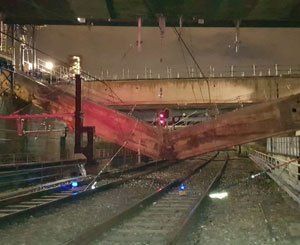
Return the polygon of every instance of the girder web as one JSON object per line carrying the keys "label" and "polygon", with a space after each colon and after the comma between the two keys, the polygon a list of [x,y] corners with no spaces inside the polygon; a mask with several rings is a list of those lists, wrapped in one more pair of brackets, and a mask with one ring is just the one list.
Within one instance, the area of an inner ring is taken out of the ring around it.
{"label": "girder web", "polygon": [[[285,98],[246,107],[236,111],[223,114],[212,120],[207,122],[172,131],[162,128],[154,127],[133,117],[86,99],[82,103],[82,110],[84,114],[84,125],[95,126],[95,135],[122,146],[126,142],[127,142],[125,147],[155,159],[183,159],[203,154],[250,142],[287,132],[294,131],[300,128],[300,94]],[[57,87],[47,86],[37,86],[34,91],[35,95],[34,97],[41,100],[39,104],[46,108],[52,113],[57,113],[61,114],[74,112],[74,96],[66,91],[62,91]],[[74,125],[74,120],[65,119],[71,127]]]}

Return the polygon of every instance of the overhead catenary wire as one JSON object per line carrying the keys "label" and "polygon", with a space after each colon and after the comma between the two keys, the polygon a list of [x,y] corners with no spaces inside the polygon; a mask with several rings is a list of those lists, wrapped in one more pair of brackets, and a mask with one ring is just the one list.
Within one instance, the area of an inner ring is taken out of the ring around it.
{"label": "overhead catenary wire", "polygon": [[91,186],[94,184],[97,179],[104,171],[112,162],[113,160],[124,147],[126,146],[127,142],[126,140],[123,144],[115,153],[110,159],[98,173],[90,182],[85,188],[84,191],[88,190],[90,187]]}
{"label": "overhead catenary wire", "polygon": [[174,31],[177,35],[179,39],[182,43],[191,57],[194,63],[198,69],[202,77],[205,81],[207,85],[208,91],[209,103],[211,103],[211,97],[210,84],[208,78],[206,77],[199,64],[192,53],[190,49],[180,34],[175,26],[173,28]]}
{"label": "overhead catenary wire", "polygon": [[[22,40],[1,30],[0,29],[0,33],[5,35],[10,38],[20,43],[25,45],[30,48],[35,50],[40,53],[52,59],[57,61],[61,64],[66,66],[70,66],[66,62],[58,58],[53,56],[42,50],[37,48]],[[115,97],[116,98],[122,103],[124,103],[123,101],[113,90],[105,81],[103,81],[95,76],[91,75],[87,72],[83,70],[81,71],[81,75],[83,75],[89,77],[89,78],[102,83],[106,86]]]}
{"label": "overhead catenary wire", "polygon": [[[181,49],[182,55],[184,60],[187,73],[189,76],[189,67],[188,67],[184,51],[182,42],[181,43],[179,38],[178,38],[180,46],[180,51]],[[194,89],[193,85],[191,86],[192,88],[192,90],[195,101],[197,104],[197,99]],[[203,101],[204,101],[204,98],[201,87],[199,86],[201,96]],[[183,33],[179,33],[181,37],[182,34]]]}
{"label": "overhead catenary wire", "polygon": [[[202,70],[199,64],[192,53],[190,49],[182,37],[181,33],[179,33],[179,32],[175,26],[174,25],[173,29],[179,40],[179,42],[180,40],[191,57],[194,63],[198,69],[200,73],[205,81],[207,85],[208,91],[209,103],[211,103],[211,98],[210,85],[209,81]],[[156,18],[156,14],[154,10],[152,8],[150,4],[147,0],[143,0],[144,3],[148,9],[153,18]],[[202,94],[201,88],[200,85],[199,87]]]}
{"label": "overhead catenary wire", "polygon": [[[36,48],[22,40],[15,37],[7,33],[0,30],[0,34],[1,33],[13,39],[18,42],[23,44],[33,49],[33,48],[40,53],[57,61],[60,62],[60,63],[68,66],[69,65],[65,62],[53,56],[52,56],[45,52],[41,50]],[[106,86],[111,92],[113,94],[123,103],[124,103],[120,97],[116,94],[108,84],[103,81],[102,81],[96,77],[89,74],[83,71],[82,70],[81,74],[86,75],[91,78],[97,80],[98,80]],[[46,97],[50,97],[49,96],[58,91],[55,89],[48,94],[44,96]],[[14,112],[14,114],[19,112],[25,109],[25,108],[30,105],[27,105],[22,108]],[[130,116],[134,111],[136,106],[135,104],[129,113]],[[124,133],[121,129],[121,125],[118,119],[118,124],[122,132],[124,137]],[[116,154],[118,154],[121,149],[126,145],[122,145]],[[67,93],[64,91],[62,91],[62,93]],[[113,160],[114,156],[112,159]]]}
{"label": "overhead catenary wire", "polygon": [[84,190],[86,191],[87,190],[95,183],[96,183],[97,178],[101,175],[106,168],[111,164],[113,160],[118,154],[128,143],[129,138],[133,135],[136,129],[137,125],[139,121],[137,120],[134,127],[133,128],[129,136],[128,137],[119,148],[111,158],[105,165],[98,173],[90,182],[86,187]]}

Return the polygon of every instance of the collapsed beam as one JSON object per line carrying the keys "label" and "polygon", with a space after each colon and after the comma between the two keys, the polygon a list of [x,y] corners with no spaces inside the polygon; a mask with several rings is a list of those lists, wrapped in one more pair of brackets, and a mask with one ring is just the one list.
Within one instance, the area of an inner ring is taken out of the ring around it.
{"label": "collapsed beam", "polygon": [[[91,125],[95,126],[95,135],[113,143],[120,145],[122,145],[127,148],[136,151],[140,151],[141,154],[148,156],[154,159],[161,159],[161,150],[163,146],[163,142],[161,129],[155,128],[148,124],[130,116],[95,103],[88,100],[82,100],[83,126]],[[39,96],[37,103],[44,108],[48,109],[52,113],[57,113],[68,114],[74,112],[74,98],[71,94],[64,93],[60,90],[55,88],[50,93],[46,87],[41,87],[38,92]],[[67,123],[69,127],[74,128],[74,119],[70,120],[70,118],[66,117],[64,119]]]}
{"label": "collapsed beam", "polygon": [[300,127],[300,94],[271,102],[267,102],[247,107],[240,110],[227,113],[221,115],[215,119],[205,123],[192,126],[176,131],[171,132],[168,136],[166,144],[172,147],[168,150],[169,154],[165,158],[171,158],[182,159],[191,157],[213,151],[225,149],[232,146],[244,144],[276,135],[298,130]]}
{"label": "collapsed beam", "polygon": [[[95,125],[97,135],[117,144],[122,145],[126,142],[125,147],[135,151],[141,151],[141,153],[155,159],[183,159],[223,149],[237,145],[244,144],[276,135],[297,130],[300,128],[300,94],[282,99],[250,106],[244,108],[237,111],[230,112],[219,116],[215,119],[202,124],[198,124],[174,131],[169,131],[157,128],[133,118],[127,115],[89,101],[83,101],[83,107],[85,123],[91,125]],[[66,101],[66,95],[58,100],[62,103],[60,108],[64,108],[62,101]]]}
{"label": "collapsed beam", "polygon": [[[85,99],[82,104],[82,110],[84,113],[84,125],[95,125],[95,135],[110,141],[155,159],[183,159],[207,153],[250,142],[280,134],[298,130],[300,127],[300,94],[285,98],[246,107],[237,111],[230,112],[219,116],[215,119],[205,123],[191,126],[171,132],[149,125],[130,116],[108,108]],[[47,86],[26,80],[26,83],[21,84],[24,89],[31,92],[32,101],[38,104],[52,113],[67,114],[74,112],[74,95],[52,86]],[[63,118],[69,126],[74,127],[74,120],[68,117]]]}

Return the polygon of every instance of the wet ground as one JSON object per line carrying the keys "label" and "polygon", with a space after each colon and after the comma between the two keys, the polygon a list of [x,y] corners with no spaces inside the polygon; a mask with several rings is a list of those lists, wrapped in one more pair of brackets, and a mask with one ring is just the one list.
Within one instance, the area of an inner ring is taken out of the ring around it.
{"label": "wet ground", "polygon": [[246,178],[261,171],[248,159],[242,158],[234,161],[230,160],[224,175],[217,188],[214,192],[227,192],[229,197],[222,199],[217,199],[207,198],[197,216],[197,224],[192,228],[187,240],[184,244],[300,244],[300,206],[295,202],[268,177],[263,175],[254,179]]}

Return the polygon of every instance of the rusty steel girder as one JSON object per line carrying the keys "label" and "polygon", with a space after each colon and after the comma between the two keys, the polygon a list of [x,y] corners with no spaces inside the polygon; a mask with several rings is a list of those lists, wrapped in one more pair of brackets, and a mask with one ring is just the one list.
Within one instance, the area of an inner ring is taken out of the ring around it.
{"label": "rusty steel girder", "polygon": [[[223,114],[212,120],[204,123],[191,126],[174,131],[170,131],[152,126],[135,118],[86,99],[82,103],[82,110],[84,114],[84,125],[95,126],[95,135],[103,138],[108,141],[115,143],[155,159],[183,159],[207,153],[250,142],[280,134],[293,131],[300,129],[300,94],[285,98],[246,107],[239,110]],[[75,109],[74,104],[74,96],[67,91],[63,91],[58,87],[40,85],[36,84],[30,87],[35,102],[52,113],[73,113]],[[65,119],[70,127],[74,127],[74,120]]]}
{"label": "rusty steel girder", "polygon": [[180,130],[171,132],[167,138],[167,145],[172,146],[168,151],[171,153],[165,157],[169,158],[174,157],[177,159],[182,159],[213,151],[225,149],[233,146],[247,143],[284,133],[298,130],[300,127],[300,94],[281,99],[250,106],[244,108],[237,111],[226,113],[208,122],[184,128]]}

